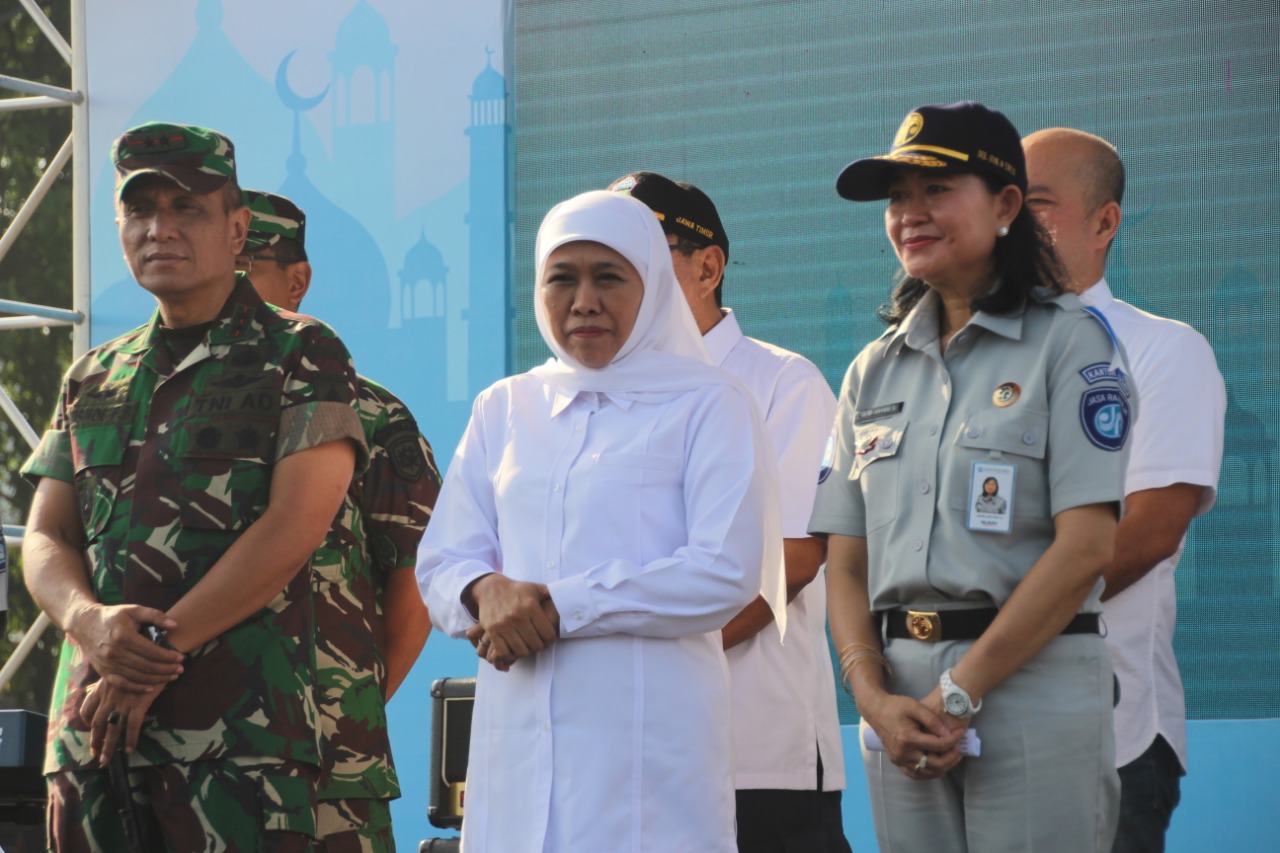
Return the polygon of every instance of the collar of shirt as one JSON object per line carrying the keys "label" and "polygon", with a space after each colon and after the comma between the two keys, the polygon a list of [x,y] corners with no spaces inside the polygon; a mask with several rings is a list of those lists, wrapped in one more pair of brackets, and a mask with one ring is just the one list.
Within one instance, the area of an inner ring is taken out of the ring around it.
{"label": "collar of shirt", "polygon": [[739,324],[731,309],[722,309],[722,319],[710,330],[703,337],[703,342],[714,365],[721,367],[731,351],[744,336]]}
{"label": "collar of shirt", "polygon": [[635,401],[626,397],[612,395],[605,392],[581,391],[571,394],[548,385],[547,387],[552,394],[551,417],[555,418],[577,400],[583,405],[595,405],[598,409],[600,401],[609,401],[624,411],[629,410]]}
{"label": "collar of shirt", "polygon": [[1084,304],[1104,310],[1112,303],[1116,301],[1104,276],[1091,287],[1080,293],[1079,297]]}
{"label": "collar of shirt", "polygon": [[[236,284],[226,300],[205,340],[189,353],[182,363],[204,358],[210,354],[210,347],[252,341],[262,336],[265,326],[275,314],[257,294],[247,277],[242,273],[237,273]],[[165,376],[179,365],[167,366],[167,351],[160,333],[160,315],[157,309],[144,333],[118,347],[120,352],[142,356],[142,363]]]}
{"label": "collar of shirt", "polygon": [[[903,345],[922,352],[931,345],[936,346],[938,338],[940,298],[936,292],[929,289],[900,325],[886,333],[890,335],[885,352],[886,356],[897,353]],[[979,327],[1012,340],[1021,340],[1024,316],[1024,309],[1007,315],[995,315],[982,311],[975,312],[966,325]]]}

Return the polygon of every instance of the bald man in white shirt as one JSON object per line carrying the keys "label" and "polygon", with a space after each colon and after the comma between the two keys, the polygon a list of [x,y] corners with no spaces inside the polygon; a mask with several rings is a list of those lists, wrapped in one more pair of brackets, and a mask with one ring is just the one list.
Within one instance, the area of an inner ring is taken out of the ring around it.
{"label": "bald man in white shirt", "polygon": [[797,849],[812,853],[848,853],[840,807],[845,778],[833,673],[826,638],[825,544],[806,532],[837,401],[823,375],[801,355],[744,336],[733,312],[720,304],[729,245],[716,205],[697,187],[650,172],[636,172],[614,181],[610,189],[631,194],[655,211],[671,246],[673,267],[713,363],[738,378],[751,392],[764,417],[777,458],[782,489],[784,551],[789,604],[787,642],[782,645],[765,601],[759,598],[726,625],[722,634],[731,669],[738,853],[783,853]]}
{"label": "bald man in white shirt", "polygon": [[1224,383],[1208,342],[1191,326],[1144,312],[1113,297],[1103,275],[1107,253],[1121,223],[1125,170],[1114,146],[1099,137],[1067,128],[1050,128],[1024,138],[1029,185],[1026,203],[1051,233],[1074,292],[1106,318],[1126,350],[1141,404],[1126,476],[1124,513],[1118,527],[1114,563],[1105,574],[1104,621],[1121,693],[1115,713],[1117,763],[1122,786],[1119,828],[1113,852],[1163,851],[1167,828],[1180,797],[1180,779],[1186,768],[1185,700],[1172,644],[1176,613],[1174,574],[1191,520],[1212,508],[1222,456],[1226,400]]}

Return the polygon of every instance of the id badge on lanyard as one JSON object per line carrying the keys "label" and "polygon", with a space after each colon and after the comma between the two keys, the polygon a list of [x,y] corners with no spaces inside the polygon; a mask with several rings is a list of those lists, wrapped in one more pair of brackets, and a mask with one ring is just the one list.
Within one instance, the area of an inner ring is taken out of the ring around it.
{"label": "id badge on lanyard", "polygon": [[1011,533],[1013,503],[1016,475],[1016,465],[989,461],[973,461],[969,493],[968,516],[967,527],[971,530],[1006,534]]}

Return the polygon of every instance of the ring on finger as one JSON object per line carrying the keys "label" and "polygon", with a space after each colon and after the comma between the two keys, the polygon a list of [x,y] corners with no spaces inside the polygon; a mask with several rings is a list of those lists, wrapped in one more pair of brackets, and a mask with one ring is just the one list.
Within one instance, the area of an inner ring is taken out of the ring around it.
{"label": "ring on finger", "polygon": [[107,716],[106,721],[108,725],[118,725],[121,720],[121,713],[117,710],[112,710]]}
{"label": "ring on finger", "polygon": [[915,772],[922,772],[928,768],[928,754],[922,754],[920,758],[913,768]]}

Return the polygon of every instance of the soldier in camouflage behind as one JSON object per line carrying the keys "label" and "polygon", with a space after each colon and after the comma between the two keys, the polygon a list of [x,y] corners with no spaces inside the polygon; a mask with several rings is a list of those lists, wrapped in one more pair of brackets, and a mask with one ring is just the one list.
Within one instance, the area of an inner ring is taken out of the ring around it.
{"label": "soldier in camouflage behind", "polygon": [[[358,548],[327,540],[312,560],[322,757],[318,830],[326,853],[380,853],[394,850],[389,802],[401,794],[390,751],[384,703],[401,684],[425,644],[431,625],[413,574],[418,542],[426,527],[441,483],[430,447],[405,404],[380,385],[359,376],[359,409],[371,460],[364,475],[353,480],[350,496],[360,513],[363,537]],[[246,247],[236,260],[265,302],[295,313],[308,290],[313,272],[305,251],[306,215],[288,199],[269,193],[246,189],[244,199],[252,214]]]}
{"label": "soldier in camouflage behind", "polygon": [[[158,300],[150,323],[83,355],[69,369],[51,427],[22,470],[38,483],[24,545],[25,577],[36,601],[69,638],[52,703],[45,770],[49,780],[49,844],[54,851],[311,851],[316,840],[316,800],[320,769],[309,558],[334,527],[336,539],[356,547],[348,485],[367,462],[351,356],[330,328],[309,318],[277,314],[234,269],[251,221],[236,180],[233,144],[222,135],[201,127],[152,123],[129,130],[114,145],[117,223],[126,260],[135,279]],[[127,767],[112,759],[128,748]]]}

